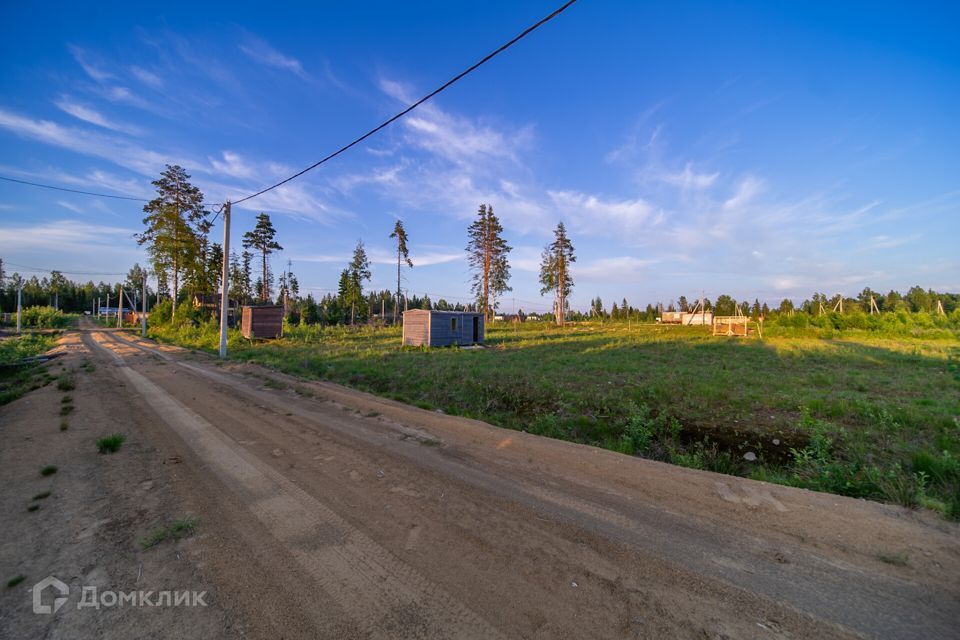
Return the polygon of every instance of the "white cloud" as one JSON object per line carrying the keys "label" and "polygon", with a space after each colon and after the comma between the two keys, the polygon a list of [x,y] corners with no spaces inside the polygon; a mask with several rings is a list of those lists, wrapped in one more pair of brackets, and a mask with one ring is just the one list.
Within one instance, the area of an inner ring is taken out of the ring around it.
{"label": "white cloud", "polygon": [[62,207],[79,214],[85,214],[86,212],[83,208],[73,203],[63,200],[57,200],[55,203]]}
{"label": "white cloud", "polygon": [[53,104],[66,113],[82,121],[115,131],[132,134],[137,134],[137,129],[129,125],[113,122],[94,109],[85,105],[76,102],[65,95]]}
{"label": "white cloud", "polygon": [[89,60],[89,54],[82,49],[72,45],[67,47],[75,60],[87,74],[93,79],[100,82],[110,79],[114,77],[111,73],[103,70]]}
{"label": "white cloud", "polygon": [[4,225],[0,230],[0,250],[7,252],[27,250],[47,250],[70,253],[90,252],[92,248],[115,246],[119,243],[124,243],[132,249],[134,245],[133,235],[138,231],[130,228],[91,224],[69,219],[43,223],[33,225]]}
{"label": "white cloud", "polygon": [[188,162],[183,159],[160,153],[134,145],[120,139],[73,127],[65,127],[50,121],[33,119],[0,109],[0,128],[6,129],[18,135],[87,155],[102,158],[143,175],[154,177],[160,172],[165,164],[180,164],[186,166],[198,166],[198,163]]}
{"label": "white cloud", "polygon": [[706,189],[713,185],[719,176],[719,172],[708,174],[695,172],[691,163],[687,163],[682,171],[674,173],[666,173],[660,176],[660,180],[664,182],[678,187],[682,189],[693,190],[699,190]]}
{"label": "white cloud", "polygon": [[162,88],[164,84],[162,79],[156,74],[141,67],[133,65],[129,69],[132,75],[142,83],[156,89]]}
{"label": "white cloud", "polygon": [[655,209],[651,204],[642,199],[612,200],[605,200],[594,195],[573,191],[548,191],[548,195],[561,218],[570,220],[572,226],[582,233],[594,235],[618,235],[635,232],[645,225],[656,222]]}
{"label": "white cloud", "polygon": [[602,258],[584,264],[576,263],[570,268],[575,281],[614,283],[637,283],[647,271],[649,266],[657,262],[657,259],[643,259],[630,256],[622,256],[618,257]]}
{"label": "white cloud", "polygon": [[291,72],[303,79],[309,78],[299,60],[285,55],[274,49],[263,40],[249,35],[246,42],[239,46],[240,50],[252,59],[267,66]]}
{"label": "white cloud", "polygon": [[729,199],[724,204],[724,208],[728,210],[736,209],[744,206],[751,202],[763,189],[763,182],[752,176],[748,176],[741,181],[736,194]]}
{"label": "white cloud", "polygon": [[240,155],[234,152],[226,150],[222,152],[222,161],[210,157],[210,161],[214,171],[235,178],[251,178],[255,176],[255,171],[253,167],[242,159]]}

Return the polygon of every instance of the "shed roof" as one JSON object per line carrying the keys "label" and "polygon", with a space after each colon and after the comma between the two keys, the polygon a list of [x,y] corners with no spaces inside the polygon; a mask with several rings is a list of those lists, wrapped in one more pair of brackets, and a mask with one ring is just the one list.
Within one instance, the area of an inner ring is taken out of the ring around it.
{"label": "shed roof", "polygon": [[483,312],[479,311],[448,311],[434,310],[412,309],[404,312],[405,314],[410,313],[423,313],[445,315],[462,315],[466,314],[473,315],[483,315]]}

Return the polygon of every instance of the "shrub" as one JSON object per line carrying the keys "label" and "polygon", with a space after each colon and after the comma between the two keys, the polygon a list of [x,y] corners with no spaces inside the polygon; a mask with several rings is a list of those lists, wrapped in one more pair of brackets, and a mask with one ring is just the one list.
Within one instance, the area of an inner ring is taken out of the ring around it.
{"label": "shrub", "polygon": [[97,440],[96,445],[100,454],[109,453],[114,453],[119,450],[125,440],[125,434],[114,434],[114,435]]}

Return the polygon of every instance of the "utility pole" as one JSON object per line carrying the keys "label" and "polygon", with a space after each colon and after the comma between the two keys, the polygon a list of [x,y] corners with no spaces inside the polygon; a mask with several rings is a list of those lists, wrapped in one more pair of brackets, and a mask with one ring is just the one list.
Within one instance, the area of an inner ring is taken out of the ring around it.
{"label": "utility pole", "polygon": [[110,296],[110,294],[109,289],[106,294],[106,306],[107,312],[106,318],[109,319]]}
{"label": "utility pole", "polygon": [[146,333],[147,325],[146,321],[147,293],[146,288],[147,272],[145,269],[141,271],[142,277],[142,289],[141,312],[141,337],[146,339]]}
{"label": "utility pole", "polygon": [[17,303],[17,327],[16,325],[17,334],[21,334],[21,308],[22,294],[23,282],[22,278],[18,278]]}
{"label": "utility pole", "polygon": [[226,359],[227,355],[227,334],[229,275],[229,250],[230,228],[231,204],[229,200],[224,203],[223,213],[224,227],[223,252],[223,258],[221,282],[221,302],[219,355],[220,359]]}
{"label": "utility pole", "polygon": [[117,327],[118,329],[122,328],[122,316],[123,298],[123,294],[122,285],[118,284],[118,300],[117,323]]}

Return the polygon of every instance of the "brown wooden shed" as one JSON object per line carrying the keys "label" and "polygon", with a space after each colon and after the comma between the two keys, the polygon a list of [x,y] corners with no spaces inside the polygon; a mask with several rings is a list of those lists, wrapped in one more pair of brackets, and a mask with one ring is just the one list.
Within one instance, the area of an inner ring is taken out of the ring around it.
{"label": "brown wooden shed", "polygon": [[281,337],[283,332],[283,324],[284,308],[280,306],[242,306],[241,332],[244,337],[250,339],[271,339]]}
{"label": "brown wooden shed", "polygon": [[485,336],[484,314],[480,312],[420,310],[410,310],[403,313],[403,346],[441,346],[483,344]]}

